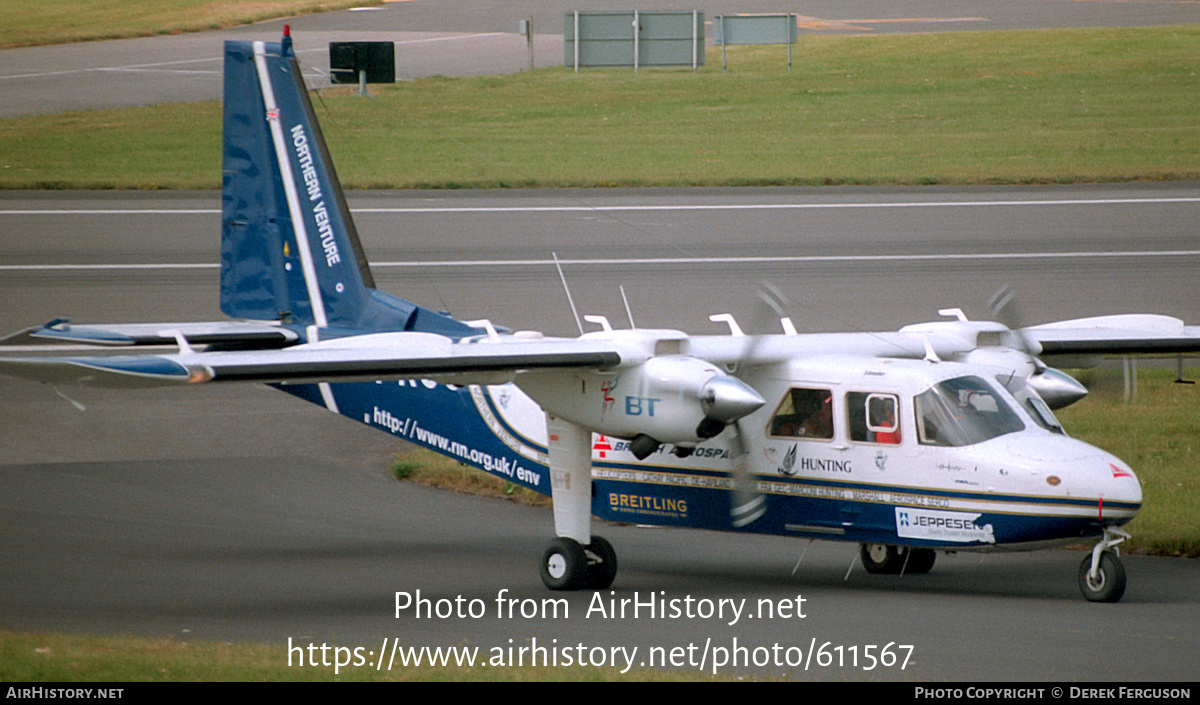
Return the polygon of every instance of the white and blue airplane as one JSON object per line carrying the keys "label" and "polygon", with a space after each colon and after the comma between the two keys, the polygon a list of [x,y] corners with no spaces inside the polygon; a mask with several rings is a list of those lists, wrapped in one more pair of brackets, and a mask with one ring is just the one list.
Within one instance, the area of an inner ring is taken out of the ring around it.
{"label": "white and blue airplane", "polygon": [[124,325],[74,325],[60,319],[22,333],[31,339],[125,347],[177,344],[177,353],[23,357],[0,359],[0,372],[50,383],[126,387],[235,382],[262,383],[552,497],[555,535],[544,552],[539,574],[554,590],[607,589],[618,571],[611,543],[593,533],[592,519],[859,543],[862,563],[871,573],[925,573],[933,567],[937,551],[1024,550],[1095,540],[1078,571],[1079,587],[1089,601],[1118,601],[1126,585],[1117,549],[1143,501],[1139,480],[1126,462],[1067,435],[1050,410],[1081,399],[1086,389],[1036,356],[1191,352],[1200,350],[1200,328],[1161,315],[1112,316],[1028,327],[970,320],[954,309],[949,319],[881,333],[800,335],[783,315],[774,315],[782,334],[746,334],[730,315],[712,317],[729,325],[729,335],[697,336],[666,329],[615,329],[601,317],[588,317],[601,329],[570,339],[452,318],[376,290],[288,38],[278,42],[226,42],[221,306],[229,321]]}

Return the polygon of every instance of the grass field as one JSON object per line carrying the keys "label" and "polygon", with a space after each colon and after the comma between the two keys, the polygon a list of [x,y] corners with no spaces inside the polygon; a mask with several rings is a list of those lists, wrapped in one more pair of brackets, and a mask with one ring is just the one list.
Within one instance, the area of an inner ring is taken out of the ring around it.
{"label": "grass field", "polygon": [[[343,182],[350,188],[451,188],[517,186],[633,186],[1038,183],[1200,178],[1200,30],[1200,26],[876,36],[806,36],[797,48],[798,66],[787,73],[776,47],[733,47],[729,74],[712,65],[697,73],[674,70],[572,72],[561,67],[505,76],[421,79],[380,88],[373,99],[352,97],[346,89],[325,90],[316,106]],[[218,188],[220,180],[220,105],[205,103],[0,120],[0,188]]]}
{"label": "grass field", "polygon": [[274,18],[330,11],[350,7],[380,4],[378,0],[254,0],[247,2],[235,0],[156,0],[152,2],[133,0],[26,0],[20,2],[11,1],[0,3],[0,48],[52,44],[90,40],[123,38],[219,29]]}

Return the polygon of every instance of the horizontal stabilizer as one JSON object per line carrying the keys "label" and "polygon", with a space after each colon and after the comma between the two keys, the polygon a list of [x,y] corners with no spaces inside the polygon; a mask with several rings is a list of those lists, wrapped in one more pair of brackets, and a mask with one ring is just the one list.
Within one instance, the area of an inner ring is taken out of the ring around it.
{"label": "horizontal stabilizer", "polygon": [[93,324],[75,325],[63,320],[56,320],[39,327],[34,327],[0,340],[0,345],[54,342],[121,347],[152,345],[173,345],[177,343],[176,333],[181,334],[191,345],[236,345],[240,347],[277,348],[297,343],[300,337],[294,331],[271,324],[235,321],[154,323],[148,324]]}
{"label": "horizontal stabilizer", "polygon": [[65,358],[20,358],[0,359],[0,374],[21,377],[53,385],[69,385],[122,388],[138,388],[164,386],[188,382],[192,374],[188,367],[168,358],[159,356],[115,356],[109,357]]}

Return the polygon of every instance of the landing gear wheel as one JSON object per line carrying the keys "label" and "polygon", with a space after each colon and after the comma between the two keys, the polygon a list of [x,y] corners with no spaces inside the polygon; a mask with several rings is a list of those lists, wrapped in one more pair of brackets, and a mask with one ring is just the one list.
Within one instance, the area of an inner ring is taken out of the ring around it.
{"label": "landing gear wheel", "polygon": [[570,538],[558,537],[549,542],[543,554],[540,570],[540,574],[544,584],[551,590],[579,590],[587,585],[589,574],[588,560],[583,548],[578,542]]}
{"label": "landing gear wheel", "polygon": [[904,574],[927,574],[933,567],[937,557],[936,551],[932,549],[910,549],[907,564],[903,568]]}
{"label": "landing gear wheel", "polygon": [[617,557],[611,544],[601,536],[593,536],[592,541],[586,548],[585,552],[588,562],[588,576],[585,587],[591,589],[605,589],[611,586],[617,572]]}
{"label": "landing gear wheel", "polygon": [[1087,600],[1095,602],[1116,602],[1120,600],[1125,590],[1126,584],[1125,570],[1119,558],[1112,551],[1105,551],[1100,554],[1099,564],[1097,574],[1094,578],[1090,576],[1092,561],[1092,555],[1085,556],[1079,568],[1078,577],[1080,589]]}
{"label": "landing gear wheel", "polygon": [[863,543],[860,548],[860,557],[867,572],[874,574],[899,574],[904,562],[904,556],[899,547],[885,544],[873,544]]}

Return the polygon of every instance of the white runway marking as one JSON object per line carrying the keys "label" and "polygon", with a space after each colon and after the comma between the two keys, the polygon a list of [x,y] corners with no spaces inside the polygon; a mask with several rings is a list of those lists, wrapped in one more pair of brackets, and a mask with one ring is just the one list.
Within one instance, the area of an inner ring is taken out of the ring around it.
{"label": "white runway marking", "polygon": [[[0,75],[0,80],[6,80],[32,78],[42,78],[93,72],[118,71],[147,71],[152,70],[162,72],[220,74],[219,64],[224,58],[217,56],[210,58],[194,59],[152,63],[102,67],[90,67],[44,72],[4,75]],[[165,67],[171,67],[202,63],[217,64],[214,69],[205,71],[170,69]]]}
{"label": "white runway marking", "polygon": [[[520,213],[661,211],[666,212],[763,210],[879,209],[1038,206],[1145,205],[1184,204],[1200,203],[1200,197],[1162,197],[1158,198],[1122,198],[941,201],[882,201],[855,203],[682,204],[527,206],[419,206],[353,208],[354,213],[426,214],[431,213]],[[562,265],[672,265],[790,264],[1028,260],[1063,260],[1191,257],[1200,255],[1200,249],[1183,250],[1117,251],[1077,251],[1069,252],[1033,251],[998,253],[963,253],[723,257],[694,257],[562,259]],[[0,265],[0,271],[15,272],[181,270],[218,268],[218,263],[165,263],[129,263]],[[75,209],[0,209],[0,216],[43,216],[212,215],[221,213],[220,209],[187,208],[114,209],[79,208]],[[459,267],[539,267],[554,264],[551,258],[512,260],[424,261],[372,261],[372,268]]]}
{"label": "white runway marking", "polygon": [[[695,211],[879,209],[1027,206],[1147,205],[1200,203],[1200,197],[1163,197],[1157,198],[1066,199],[1001,200],[993,201],[914,201],[846,203],[689,204],[629,205],[505,206],[420,206],[351,208],[353,213],[377,214],[382,213],[512,213],[658,211],[664,212]],[[220,214],[220,209],[178,209],[164,208],[142,209],[0,209],[0,215],[194,215]]]}
{"label": "white runway marking", "polygon": [[[1200,250],[1159,250],[1151,251],[1016,252],[1012,253],[953,253],[908,255],[896,254],[868,255],[716,257],[558,259],[560,264],[568,265],[703,265],[835,263],[980,261],[1013,260],[1064,260],[1142,258],[1171,258],[1200,256]],[[198,270],[219,268],[219,263],[99,263],[95,264],[52,264],[0,265],[0,272],[107,271]],[[371,268],[468,267],[537,267],[554,265],[554,259],[439,261],[394,261],[372,262]]]}

